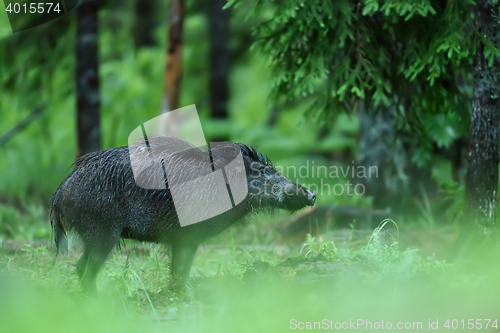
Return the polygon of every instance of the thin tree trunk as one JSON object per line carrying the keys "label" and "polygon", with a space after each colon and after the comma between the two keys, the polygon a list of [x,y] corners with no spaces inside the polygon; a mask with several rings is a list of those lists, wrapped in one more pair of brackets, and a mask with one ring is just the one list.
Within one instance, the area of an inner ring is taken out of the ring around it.
{"label": "thin tree trunk", "polygon": [[167,50],[166,71],[165,76],[164,93],[162,107],[162,113],[177,109],[179,108],[180,90],[182,75],[182,67],[183,25],[185,13],[185,9],[184,0],[170,0],[168,23],[169,27]]}
{"label": "thin tree trunk", "polygon": [[147,47],[151,46],[155,46],[157,42],[154,37],[155,29],[157,25],[157,21],[156,10],[158,6],[157,1],[151,0],[143,1],[145,0],[135,0],[135,6],[136,20],[134,28],[134,35],[135,45],[137,48],[145,46]]}
{"label": "thin tree trunk", "polygon": [[[365,103],[357,103],[356,107],[360,118],[360,130],[357,153],[357,162],[368,170],[372,167],[377,167],[377,175],[357,179],[366,189],[366,194],[374,197],[373,208],[382,210],[390,208],[393,212],[400,213],[407,210],[413,197],[413,190],[417,183],[414,179],[419,178],[413,176],[410,160],[402,138],[397,136],[396,129],[396,116],[397,111],[395,106],[388,107],[386,111],[376,113],[373,109],[373,104],[366,108]],[[418,179],[418,184],[422,184],[425,179]]]}
{"label": "thin tree trunk", "polygon": [[210,67],[209,80],[210,102],[212,117],[224,119],[228,117],[227,105],[229,97],[228,79],[229,67],[229,56],[227,46],[229,35],[229,14],[228,10],[222,10],[223,6],[227,3],[227,0],[211,0],[208,5],[208,14],[210,38]]}
{"label": "thin tree trunk", "polygon": [[[460,240],[466,239],[464,233],[468,233],[477,241],[483,242],[497,239],[497,222],[498,180],[500,109],[500,62],[497,56],[494,61],[492,67],[488,67],[488,63],[484,56],[484,46],[482,42],[475,57],[473,95],[470,134],[470,141],[468,157],[468,170],[466,180],[465,227]],[[500,44],[500,26],[498,22],[499,5],[492,0],[478,0],[476,8],[476,25],[481,35],[498,48]]]}
{"label": "thin tree trunk", "polygon": [[4,145],[5,144],[13,137],[18,133],[19,133],[38,117],[43,109],[45,108],[42,106],[37,106],[34,110],[30,112],[30,114],[23,119],[17,124],[12,128],[4,134],[0,136],[0,146]]}
{"label": "thin tree trunk", "polygon": [[76,47],[77,59],[76,71],[77,107],[77,128],[78,146],[77,155],[81,156],[89,152],[95,151],[100,149],[100,104],[98,70],[98,50],[97,17],[98,5],[96,0],[83,0],[77,10],[77,43]]}

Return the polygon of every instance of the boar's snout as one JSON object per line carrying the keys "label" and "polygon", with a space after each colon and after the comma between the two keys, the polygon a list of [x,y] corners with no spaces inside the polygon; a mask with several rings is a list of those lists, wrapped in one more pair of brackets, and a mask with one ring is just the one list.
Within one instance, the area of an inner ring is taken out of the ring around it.
{"label": "boar's snout", "polygon": [[307,189],[301,185],[290,182],[285,188],[286,198],[286,209],[293,211],[298,210],[307,206],[314,206],[316,199],[317,194],[315,190],[311,192]]}
{"label": "boar's snout", "polygon": [[308,190],[306,190],[308,194],[309,205],[312,206],[314,206],[316,199],[316,190],[312,190],[314,191],[312,192]]}

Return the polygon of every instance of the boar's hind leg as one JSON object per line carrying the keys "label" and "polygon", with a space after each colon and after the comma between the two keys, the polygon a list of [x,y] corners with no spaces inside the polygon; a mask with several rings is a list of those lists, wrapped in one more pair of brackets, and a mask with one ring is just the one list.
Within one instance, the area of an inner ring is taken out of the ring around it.
{"label": "boar's hind leg", "polygon": [[107,239],[100,242],[93,240],[93,242],[85,242],[85,249],[84,253],[77,263],[77,271],[83,290],[91,293],[96,292],[96,281],[97,273],[104,263],[108,255],[118,241],[119,237],[111,237],[114,239]]}
{"label": "boar's hind leg", "polygon": [[172,277],[175,279],[185,280],[189,275],[194,256],[198,247],[199,242],[188,242],[181,239],[172,244],[172,262],[171,267]]}

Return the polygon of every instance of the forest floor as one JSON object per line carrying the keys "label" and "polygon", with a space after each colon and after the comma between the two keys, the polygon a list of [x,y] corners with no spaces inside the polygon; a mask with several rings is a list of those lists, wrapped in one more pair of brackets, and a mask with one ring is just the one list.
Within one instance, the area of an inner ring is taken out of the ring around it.
{"label": "forest floor", "polygon": [[169,290],[169,250],[159,245],[126,241],[110,257],[98,278],[98,296],[89,297],[80,290],[75,271],[75,264],[81,252],[75,239],[67,257],[57,257],[48,240],[32,242],[2,241],[0,252],[0,321],[15,331],[28,331],[36,327],[38,331],[62,331],[70,327],[91,328],[97,332],[113,330],[151,332],[170,330],[192,332],[208,331],[227,332],[278,332],[317,324],[316,329],[337,329],[345,323],[371,331],[370,325],[395,329],[399,322],[415,330],[428,330],[436,325],[439,331],[469,327],[472,319],[484,328],[488,319],[489,328],[495,328],[500,312],[500,271],[497,266],[481,261],[451,264],[444,260],[446,251],[458,236],[455,228],[401,230],[388,233],[379,228],[374,231],[340,229],[324,234],[306,235],[306,240],[282,239],[270,229],[258,234],[257,227],[249,227],[246,232],[233,231],[200,247],[194,262],[189,283],[181,290]]}

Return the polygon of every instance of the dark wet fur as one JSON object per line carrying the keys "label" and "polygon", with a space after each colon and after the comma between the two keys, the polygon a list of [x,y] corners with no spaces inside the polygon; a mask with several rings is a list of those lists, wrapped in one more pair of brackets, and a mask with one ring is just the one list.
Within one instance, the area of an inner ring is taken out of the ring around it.
{"label": "dark wet fur", "polygon": [[[208,238],[219,234],[237,221],[245,221],[247,216],[262,210],[279,208],[293,211],[314,203],[307,196],[302,187],[281,176],[279,177],[271,161],[257,150],[244,144],[233,144],[228,142],[210,151],[215,169],[221,168],[229,162],[227,156],[235,156],[241,152],[245,163],[245,171],[228,172],[227,178],[236,177],[237,172],[254,173],[263,187],[275,184],[292,189],[299,187],[305,194],[286,196],[282,193],[270,195],[253,196],[249,194],[235,207],[215,217],[184,227],[180,226],[169,189],[148,189],[137,186],[134,179],[129,152],[141,163],[142,173],[153,179],[158,176],[154,169],[159,167],[147,157],[147,151],[139,145],[117,147],[90,153],[74,161],[75,169],[58,188],[51,201],[50,216],[57,249],[61,253],[67,253],[66,231],[75,230],[84,243],[84,253],[77,265],[77,272],[85,290],[94,290],[96,275],[109,253],[118,243],[120,239],[131,239],[168,244],[172,246],[172,274],[179,279],[184,279],[188,276],[194,254],[199,244]],[[204,174],[202,166],[210,160],[209,150],[199,149],[180,139],[164,137],[156,137],[149,140],[152,149],[168,150],[164,154],[165,167],[173,174],[172,180],[198,177]],[[252,164],[271,172],[264,177],[250,167]],[[188,149],[190,154],[183,153]]]}

